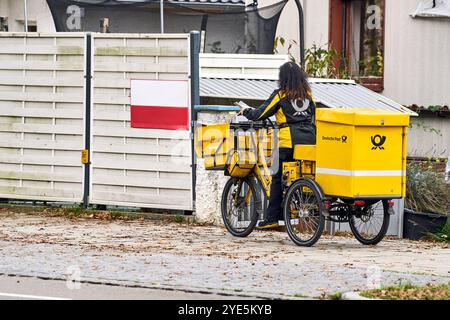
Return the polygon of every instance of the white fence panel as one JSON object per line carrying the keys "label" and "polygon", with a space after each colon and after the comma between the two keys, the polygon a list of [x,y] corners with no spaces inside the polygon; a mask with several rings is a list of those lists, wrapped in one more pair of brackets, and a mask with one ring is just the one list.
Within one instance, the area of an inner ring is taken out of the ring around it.
{"label": "white fence panel", "polygon": [[192,183],[192,161],[190,131],[177,131],[130,128],[130,89],[131,79],[172,80],[189,80],[190,67],[189,48],[189,35],[128,35],[94,34],[93,39],[94,58],[93,63],[93,107],[92,111],[93,125],[91,152],[91,178],[90,203],[94,204],[117,205],[185,210],[193,210]]}
{"label": "white fence panel", "polygon": [[85,37],[81,34],[48,34],[0,33],[0,198],[35,200],[81,202],[83,195],[83,166],[80,159],[81,151],[84,146],[84,65]]}
{"label": "white fence panel", "polygon": [[265,79],[278,80],[279,68],[280,66],[289,61],[288,56],[284,55],[247,54],[224,54],[204,53],[200,55],[200,76],[203,78],[227,78],[250,79]]}

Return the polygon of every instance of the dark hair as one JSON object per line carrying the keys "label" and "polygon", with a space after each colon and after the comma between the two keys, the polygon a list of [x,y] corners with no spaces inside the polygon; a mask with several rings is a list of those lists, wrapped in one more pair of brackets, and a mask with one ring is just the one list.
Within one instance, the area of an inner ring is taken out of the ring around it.
{"label": "dark hair", "polygon": [[279,76],[279,87],[282,92],[287,100],[303,100],[309,97],[311,93],[311,89],[307,79],[309,78],[306,73],[300,66],[295,63],[291,62],[287,62],[280,67]]}

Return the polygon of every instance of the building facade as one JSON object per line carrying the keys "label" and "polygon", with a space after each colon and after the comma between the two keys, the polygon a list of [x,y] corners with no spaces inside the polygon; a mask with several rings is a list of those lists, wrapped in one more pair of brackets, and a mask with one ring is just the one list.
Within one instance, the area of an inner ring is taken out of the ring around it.
{"label": "building facade", "polygon": [[[300,0],[303,6],[305,26],[305,47],[310,48],[314,45],[326,48],[330,45],[336,52],[335,63],[337,68],[344,66],[349,76],[357,79],[368,87],[406,106],[416,106],[435,111],[414,119],[411,131],[411,145],[409,155],[415,157],[450,157],[450,123],[448,107],[450,103],[450,61],[447,54],[450,50],[450,18],[430,16],[412,17],[419,5],[423,6],[432,1],[414,0]],[[295,57],[299,57],[299,23],[297,6],[294,0],[289,0],[280,17],[276,35],[285,39],[285,45],[277,47],[278,53],[286,53],[291,43],[290,53]],[[47,32],[54,32],[55,28],[50,11],[45,0],[28,0],[28,31]],[[12,32],[24,31],[23,1],[11,0],[0,0],[0,20],[2,28]],[[264,7],[278,3],[280,0],[258,0],[258,7]],[[438,4],[450,2],[450,0],[439,0]],[[247,5],[255,2],[247,0]]]}
{"label": "building facade", "polygon": [[[51,14],[45,0],[27,0],[28,14],[28,25],[29,31],[48,32],[54,32],[55,28]],[[0,0],[0,18],[2,18],[4,26],[11,32],[20,32],[24,31],[24,6],[23,1],[17,0]]]}
{"label": "building facade", "polygon": [[[327,48],[329,45],[336,50],[338,57],[337,66],[344,60],[351,76],[372,89],[406,106],[418,107],[425,110],[419,117],[412,119],[413,123],[410,132],[410,140],[409,157],[431,157],[448,158],[450,154],[450,119],[449,115],[450,97],[450,60],[446,54],[450,49],[450,18],[445,15],[450,5],[450,0],[442,0],[435,2],[444,8],[441,16],[432,15],[412,16],[419,9],[432,5],[433,1],[413,0],[302,0],[305,14],[305,44],[307,49],[315,45]],[[295,2],[290,0],[281,16],[277,33],[287,41],[293,40],[299,43],[298,16]],[[260,5],[269,5],[279,0],[259,0]],[[297,45],[291,53],[296,57],[300,56]],[[286,53],[287,48],[279,48],[280,53]],[[382,18],[377,21],[377,14]]]}

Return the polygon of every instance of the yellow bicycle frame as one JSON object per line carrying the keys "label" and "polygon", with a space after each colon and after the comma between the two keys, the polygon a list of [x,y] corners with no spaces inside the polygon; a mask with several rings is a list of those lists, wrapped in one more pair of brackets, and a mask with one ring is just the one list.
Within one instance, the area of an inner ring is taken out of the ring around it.
{"label": "yellow bicycle frame", "polygon": [[[270,196],[270,187],[272,180],[269,167],[264,153],[264,147],[262,143],[258,143],[257,150],[258,163],[253,169],[251,174],[255,176],[260,183],[268,199]],[[246,196],[246,203],[247,205],[251,202],[252,193],[250,189]],[[262,141],[264,134],[263,128],[259,132],[259,137],[258,141]]]}

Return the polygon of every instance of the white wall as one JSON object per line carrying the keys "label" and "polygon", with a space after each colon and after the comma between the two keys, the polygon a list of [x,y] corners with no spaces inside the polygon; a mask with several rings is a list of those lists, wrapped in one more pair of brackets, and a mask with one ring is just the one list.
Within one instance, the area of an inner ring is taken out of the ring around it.
{"label": "white wall", "polygon": [[234,77],[238,77],[250,79],[254,78],[259,79],[263,78],[266,79],[278,80],[279,67],[289,60],[287,55],[266,55],[260,54],[256,55],[252,54],[216,54],[202,53],[200,56],[200,76],[212,78],[215,77],[224,77],[224,75],[231,75]]}
{"label": "white wall", "polygon": [[36,19],[38,32],[56,32],[55,28],[52,15],[46,1],[44,0],[31,0],[33,1],[28,1],[33,3],[30,8],[34,14],[34,18]]}
{"label": "white wall", "polygon": [[[329,4],[329,0],[302,0],[305,17],[305,42],[306,48],[311,47],[313,43],[320,45],[328,43],[328,23],[329,17],[328,12]],[[292,39],[299,43],[299,31],[298,10],[294,0],[289,0],[284,9],[280,18],[277,30],[277,36],[283,37],[286,41],[285,48],[279,47],[279,53],[283,54],[287,53],[288,42]],[[258,0],[259,8],[264,7],[278,2],[281,0]],[[299,46],[295,46],[292,51],[292,53],[295,57],[299,57]],[[247,3],[253,2],[248,0]]]}
{"label": "white wall", "polygon": [[8,1],[4,0],[0,0],[0,16],[7,16],[8,8]]}
{"label": "white wall", "polygon": [[328,44],[329,40],[329,0],[304,0],[304,7],[306,19],[305,24],[305,31],[306,39],[305,43],[307,48],[311,47],[314,43],[320,45]]}
{"label": "white wall", "polygon": [[410,120],[412,124],[408,134],[408,156],[415,157],[427,157],[448,158],[450,155],[450,119],[441,117],[431,116],[421,116],[419,117],[415,117]]}
{"label": "white wall", "polygon": [[[28,0],[28,20],[30,25],[37,25],[38,32],[54,32],[55,29],[51,13],[45,0]],[[0,0],[0,16],[4,16],[8,17],[8,21],[9,31],[16,32],[22,32],[23,30],[24,11],[23,6],[23,1],[15,0]]]}
{"label": "white wall", "polygon": [[[385,67],[385,86],[384,95],[404,105],[410,105],[414,104],[427,107],[434,105],[450,105],[450,19],[420,18],[412,18],[409,14],[413,12],[417,7],[419,0],[387,0],[386,4]],[[408,155],[415,157],[436,157],[447,158],[450,154],[450,119],[431,116],[422,116],[412,119],[412,126],[408,135]]]}
{"label": "white wall", "polygon": [[450,105],[450,19],[441,19],[429,18],[425,19],[411,18],[409,14],[413,12],[417,7],[419,0],[386,0],[385,70],[385,90],[383,94],[396,101],[405,105],[415,104],[424,106],[437,105]]}

